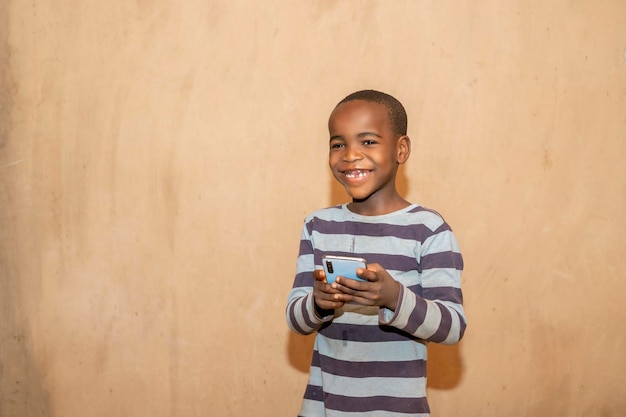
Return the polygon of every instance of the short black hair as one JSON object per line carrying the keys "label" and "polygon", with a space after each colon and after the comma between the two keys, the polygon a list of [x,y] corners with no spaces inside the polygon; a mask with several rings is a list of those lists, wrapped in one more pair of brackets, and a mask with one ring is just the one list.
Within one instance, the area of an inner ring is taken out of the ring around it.
{"label": "short black hair", "polygon": [[402,136],[407,135],[407,115],[403,106],[399,100],[388,94],[374,90],[362,90],[353,93],[347,96],[338,103],[336,107],[344,103],[355,100],[360,100],[382,104],[388,109],[388,114],[391,126],[395,134]]}

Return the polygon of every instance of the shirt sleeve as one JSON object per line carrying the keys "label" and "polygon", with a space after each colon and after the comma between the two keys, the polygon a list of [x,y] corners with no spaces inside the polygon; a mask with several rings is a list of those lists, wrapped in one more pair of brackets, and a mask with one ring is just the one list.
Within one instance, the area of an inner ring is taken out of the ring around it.
{"label": "shirt sleeve", "polygon": [[299,334],[305,335],[313,333],[319,329],[324,323],[333,319],[333,313],[320,317],[316,311],[313,293],[313,272],[315,269],[313,245],[307,225],[305,222],[301,236],[299,254],[297,260],[295,277],[292,289],[289,294],[286,311],[286,320],[288,325],[291,330]]}
{"label": "shirt sleeve", "polygon": [[445,344],[453,344],[458,342],[463,336],[467,324],[463,304],[463,298],[461,288],[461,274],[463,267],[463,260],[454,235],[448,225],[444,223],[419,246],[418,260],[420,265],[421,285],[421,292],[402,285],[396,310],[381,309],[379,313],[379,322],[384,325],[396,327],[420,339]]}

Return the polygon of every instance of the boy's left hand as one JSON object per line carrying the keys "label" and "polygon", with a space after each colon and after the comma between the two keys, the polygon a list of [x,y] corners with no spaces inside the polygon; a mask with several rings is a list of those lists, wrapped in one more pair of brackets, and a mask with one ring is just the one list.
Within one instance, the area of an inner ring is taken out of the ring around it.
{"label": "boy's left hand", "polygon": [[342,292],[342,294],[335,294],[334,299],[347,303],[352,302],[368,306],[377,306],[387,308],[393,311],[396,309],[400,290],[400,285],[383,267],[376,263],[367,264],[367,269],[357,268],[357,276],[367,280],[367,282],[359,281],[342,277],[338,277],[331,287]]}

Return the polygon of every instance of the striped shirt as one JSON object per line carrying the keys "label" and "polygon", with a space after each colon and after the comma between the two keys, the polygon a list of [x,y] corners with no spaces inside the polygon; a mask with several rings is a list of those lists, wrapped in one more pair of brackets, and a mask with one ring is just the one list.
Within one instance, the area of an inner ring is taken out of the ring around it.
{"label": "striped shirt", "polygon": [[[466,326],[460,282],[463,260],[453,233],[447,223],[436,213],[414,204],[395,212],[378,216],[364,216],[351,212],[345,204],[320,210],[307,217],[303,228],[293,287],[289,295],[286,316],[288,325],[293,331],[304,335],[317,332],[308,383],[299,415],[305,417],[354,417],[429,416],[429,408],[426,397],[426,342],[453,344],[461,340]],[[313,294],[313,270],[322,268],[322,255],[359,256],[371,263],[379,263],[402,285],[396,311],[348,303],[325,318],[316,315]]]}

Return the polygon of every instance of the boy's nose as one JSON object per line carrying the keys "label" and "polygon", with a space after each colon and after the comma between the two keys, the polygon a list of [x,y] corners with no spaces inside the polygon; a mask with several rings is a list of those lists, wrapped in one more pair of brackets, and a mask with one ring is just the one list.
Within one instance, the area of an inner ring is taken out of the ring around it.
{"label": "boy's nose", "polygon": [[344,155],[343,156],[343,160],[346,162],[353,162],[362,159],[362,155],[361,152],[356,149],[352,146],[346,146]]}

